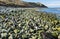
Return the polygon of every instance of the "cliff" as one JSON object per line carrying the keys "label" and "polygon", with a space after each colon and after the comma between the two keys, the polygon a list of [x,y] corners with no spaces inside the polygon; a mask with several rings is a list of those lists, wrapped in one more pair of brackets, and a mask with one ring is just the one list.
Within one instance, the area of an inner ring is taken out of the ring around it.
{"label": "cliff", "polygon": [[17,7],[46,7],[46,6],[40,3],[29,2],[25,2],[20,0],[0,0],[0,6],[6,6]]}

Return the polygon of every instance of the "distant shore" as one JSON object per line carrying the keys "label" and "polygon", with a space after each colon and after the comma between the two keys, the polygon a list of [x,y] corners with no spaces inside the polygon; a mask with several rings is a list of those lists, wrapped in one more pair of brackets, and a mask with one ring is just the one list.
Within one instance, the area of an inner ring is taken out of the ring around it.
{"label": "distant shore", "polygon": [[[34,7],[29,6],[25,6],[15,5],[4,5],[0,4],[0,6],[7,7],[19,8],[37,8],[33,6]],[[41,6],[37,7],[38,8],[49,8],[47,7],[39,7]]]}

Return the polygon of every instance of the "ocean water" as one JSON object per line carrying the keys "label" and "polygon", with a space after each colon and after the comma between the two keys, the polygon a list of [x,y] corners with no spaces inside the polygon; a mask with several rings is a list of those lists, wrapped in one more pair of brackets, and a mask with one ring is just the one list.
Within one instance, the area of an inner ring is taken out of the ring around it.
{"label": "ocean water", "polygon": [[60,9],[56,8],[41,8],[40,11],[51,13],[60,14]]}

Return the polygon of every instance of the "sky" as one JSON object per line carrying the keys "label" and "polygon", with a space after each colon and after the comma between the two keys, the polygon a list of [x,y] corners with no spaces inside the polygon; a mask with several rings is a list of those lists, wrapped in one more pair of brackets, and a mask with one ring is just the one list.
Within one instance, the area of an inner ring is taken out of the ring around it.
{"label": "sky", "polygon": [[25,0],[23,1],[32,2],[39,2],[49,7],[60,7],[60,0]]}

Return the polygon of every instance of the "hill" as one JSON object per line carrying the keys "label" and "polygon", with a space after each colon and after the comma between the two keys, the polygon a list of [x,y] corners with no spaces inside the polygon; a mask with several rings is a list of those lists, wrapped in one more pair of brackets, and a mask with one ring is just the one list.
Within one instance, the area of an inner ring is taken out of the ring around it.
{"label": "hill", "polygon": [[19,0],[0,0],[0,6],[6,6],[17,7],[48,7],[40,3],[28,2],[23,1]]}

